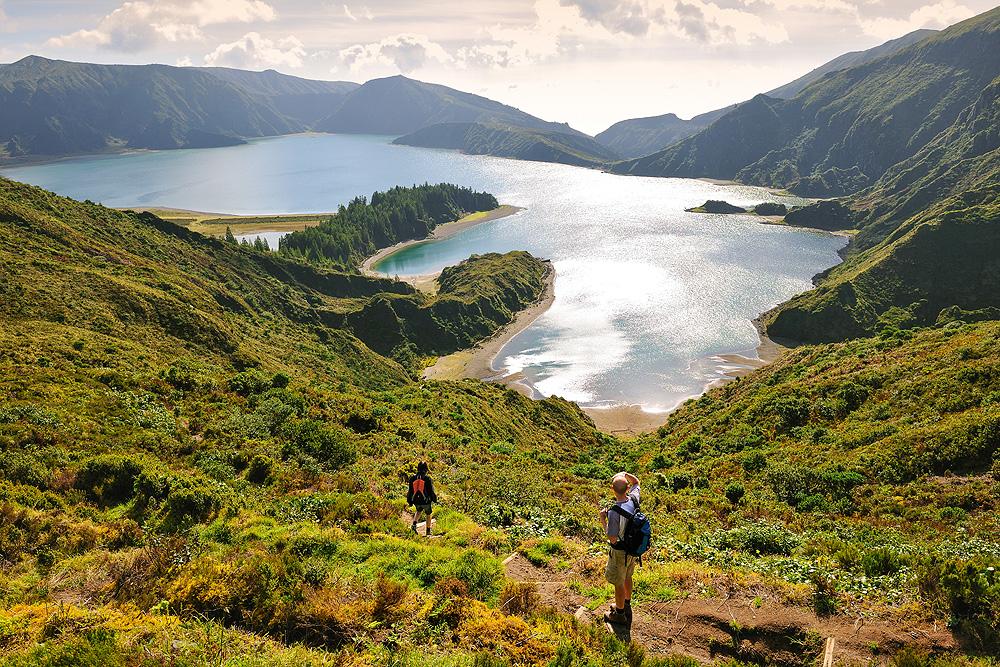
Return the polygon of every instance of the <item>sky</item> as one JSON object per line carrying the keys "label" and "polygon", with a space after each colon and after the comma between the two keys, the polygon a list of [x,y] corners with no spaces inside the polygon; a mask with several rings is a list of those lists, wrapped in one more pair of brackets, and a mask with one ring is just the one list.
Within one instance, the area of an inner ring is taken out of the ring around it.
{"label": "sky", "polygon": [[82,62],[230,67],[255,70],[271,69],[305,78],[359,82],[399,74],[489,97],[550,121],[566,122],[593,135],[620,120],[672,112],[684,118],[739,102],[793,80],[842,53],[866,49],[920,28],[939,29],[996,7],[995,0],[389,0],[351,0],[347,3],[297,0],[0,0],[0,63],[10,63],[28,55]]}

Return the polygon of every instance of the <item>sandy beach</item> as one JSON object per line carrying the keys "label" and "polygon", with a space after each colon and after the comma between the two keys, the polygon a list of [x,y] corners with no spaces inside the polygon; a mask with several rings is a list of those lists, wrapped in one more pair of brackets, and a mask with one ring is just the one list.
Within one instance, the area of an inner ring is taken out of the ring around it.
{"label": "sandy beach", "polygon": [[[647,412],[637,405],[623,404],[607,408],[583,408],[602,432],[621,437],[628,437],[654,431],[667,422],[670,412]],[[776,343],[764,334],[763,314],[753,321],[761,342],[756,348],[756,357],[750,357],[738,354],[726,354],[714,355],[710,359],[735,366],[724,373],[727,377],[718,379],[705,387],[705,391],[721,386],[735,378],[746,375],[778,359],[786,348]]]}

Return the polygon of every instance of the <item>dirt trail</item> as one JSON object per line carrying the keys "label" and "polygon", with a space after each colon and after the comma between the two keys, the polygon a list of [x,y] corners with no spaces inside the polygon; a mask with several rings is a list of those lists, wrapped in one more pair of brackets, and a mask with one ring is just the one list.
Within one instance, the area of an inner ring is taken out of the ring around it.
{"label": "dirt trail", "polygon": [[[426,520],[419,522],[416,527],[416,531],[419,536],[427,536],[431,539],[439,539],[441,535],[435,535],[435,529],[437,525],[437,520],[433,518],[433,513],[432,511],[431,526],[431,534],[428,536],[426,534]],[[403,525],[411,526],[415,515],[411,512],[405,511],[400,516],[400,520],[405,524]]]}
{"label": "dirt trail", "polygon": [[[684,654],[708,664],[734,657],[746,662],[784,667],[802,667],[822,655],[826,637],[836,637],[833,665],[852,665],[887,664],[890,656],[905,646],[914,646],[933,653],[962,647],[949,629],[931,624],[904,625],[858,616],[836,615],[820,617],[810,608],[753,597],[712,598],[692,596],[675,601],[634,603],[632,626],[610,626],[620,640],[640,643],[649,655]],[[585,606],[590,600],[572,590],[568,584],[574,579],[591,586],[601,583],[603,574],[585,574],[578,566],[561,573],[534,566],[523,555],[517,554],[505,562],[507,576],[514,581],[535,583],[542,601],[587,623],[600,619],[610,604],[603,602],[591,612]]]}

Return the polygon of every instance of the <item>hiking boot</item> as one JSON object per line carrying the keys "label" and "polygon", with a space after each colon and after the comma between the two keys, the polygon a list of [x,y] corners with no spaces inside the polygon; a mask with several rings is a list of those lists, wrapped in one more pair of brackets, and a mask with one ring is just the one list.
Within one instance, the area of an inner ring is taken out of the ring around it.
{"label": "hiking boot", "polygon": [[604,620],[609,623],[616,624],[621,624],[628,623],[629,619],[624,608],[622,611],[612,606],[612,610],[604,615]]}
{"label": "hiking boot", "polygon": [[416,534],[418,532],[417,529],[417,523],[414,521],[411,525],[411,527],[412,531]]}
{"label": "hiking boot", "polygon": [[633,616],[633,612],[632,607],[629,600],[625,600],[625,605],[624,612],[627,618],[629,624],[631,624]]}

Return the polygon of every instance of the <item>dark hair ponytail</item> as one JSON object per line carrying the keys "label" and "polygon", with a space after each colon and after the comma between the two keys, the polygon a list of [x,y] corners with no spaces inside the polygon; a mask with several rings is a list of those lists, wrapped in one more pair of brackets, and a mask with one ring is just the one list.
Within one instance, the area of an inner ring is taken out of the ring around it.
{"label": "dark hair ponytail", "polygon": [[420,462],[417,467],[417,472],[420,474],[424,474],[428,472],[428,466],[426,462]]}

